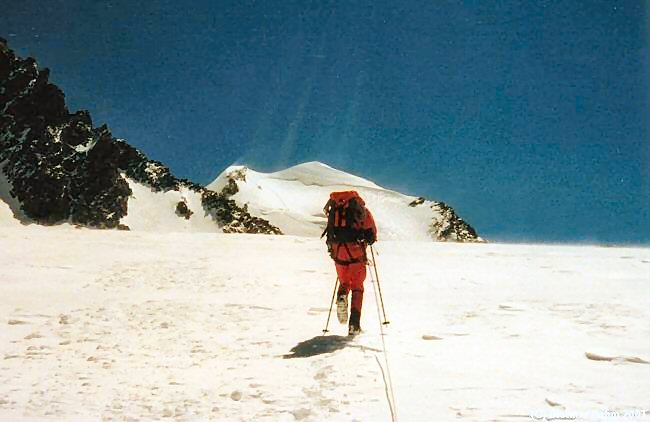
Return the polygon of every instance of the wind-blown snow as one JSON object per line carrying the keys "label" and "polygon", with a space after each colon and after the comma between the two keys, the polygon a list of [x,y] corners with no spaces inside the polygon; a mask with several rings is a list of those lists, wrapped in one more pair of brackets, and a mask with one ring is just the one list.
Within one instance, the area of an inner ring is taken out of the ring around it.
{"label": "wind-blown snow", "polygon": [[[0,229],[0,414],[0,420],[131,420],[140,419],[294,421],[388,421],[390,416],[377,357],[384,362],[372,282],[367,281],[362,323],[365,333],[351,343],[342,337],[347,330],[333,318],[328,337],[321,337],[336,275],[321,241],[309,238],[201,233],[165,233],[80,230],[31,226]],[[650,360],[650,249],[550,246],[490,245],[379,241],[377,261],[389,320],[385,337],[399,420],[527,421],[531,412],[650,408],[650,364],[636,363]]]}
{"label": "wind-blown snow", "polygon": [[381,238],[387,240],[430,240],[429,227],[434,216],[439,215],[429,208],[432,202],[428,201],[416,207],[407,206],[416,198],[383,188],[370,181],[341,171],[318,162],[311,162],[298,165],[282,171],[266,174],[240,166],[232,166],[227,169],[207,187],[218,192],[227,185],[229,176],[233,171],[244,170],[245,181],[237,181],[239,192],[231,198],[239,203],[248,205],[250,214],[266,219],[272,224],[278,227],[286,234],[302,236],[320,236],[326,223],[323,209],[331,191],[350,190],[358,191],[375,217]]}
{"label": "wind-blown snow", "polygon": [[[128,201],[128,213],[120,222],[127,225],[131,230],[144,231],[177,232],[187,231],[202,232],[221,232],[220,228],[203,209],[200,194],[183,186],[177,191],[171,190],[164,192],[157,192],[142,184],[125,177],[133,193]],[[193,213],[188,220],[176,214],[176,205],[182,201],[186,202],[188,207]]]}

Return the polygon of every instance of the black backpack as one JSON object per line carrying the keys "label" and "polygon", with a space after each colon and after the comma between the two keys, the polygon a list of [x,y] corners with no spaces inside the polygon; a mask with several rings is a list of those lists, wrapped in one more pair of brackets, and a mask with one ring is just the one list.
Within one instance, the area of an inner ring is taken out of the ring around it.
{"label": "black backpack", "polygon": [[370,243],[374,242],[374,234],[371,229],[362,229],[361,227],[366,217],[367,210],[363,201],[355,191],[348,192],[335,192],[331,194],[329,199],[324,208],[325,215],[327,216],[327,225],[320,238],[327,236],[327,243],[343,243],[360,242],[365,241]]}

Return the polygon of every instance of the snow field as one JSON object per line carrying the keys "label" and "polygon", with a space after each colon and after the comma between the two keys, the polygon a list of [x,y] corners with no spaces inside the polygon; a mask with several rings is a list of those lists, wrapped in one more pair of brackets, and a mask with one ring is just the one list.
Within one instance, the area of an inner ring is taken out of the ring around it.
{"label": "snow field", "polygon": [[[179,420],[379,421],[391,420],[378,361],[384,363],[372,283],[367,278],[361,337],[351,342],[343,337],[346,331],[333,314],[328,337],[321,336],[336,275],[322,243],[316,239],[282,236],[128,232],[30,226],[0,229],[0,346],[0,420],[174,419]],[[527,421],[531,412],[548,409],[584,410],[650,408],[650,365],[618,358],[628,356],[650,361],[650,250],[629,248],[385,242],[377,243],[377,261],[389,324],[385,337],[399,420]],[[616,358],[610,361],[588,359],[586,353]]]}

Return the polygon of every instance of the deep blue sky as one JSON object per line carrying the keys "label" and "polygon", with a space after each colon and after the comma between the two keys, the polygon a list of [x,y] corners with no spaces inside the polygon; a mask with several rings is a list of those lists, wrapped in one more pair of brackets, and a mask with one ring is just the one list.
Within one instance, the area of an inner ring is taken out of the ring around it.
{"label": "deep blue sky", "polygon": [[96,124],[107,123],[114,133],[171,167],[176,175],[207,183],[234,161],[266,172],[306,161],[318,160],[409,194],[426,196],[449,203],[487,239],[515,241],[650,243],[650,150],[648,146],[646,65],[648,56],[644,1],[404,1],[152,1],[148,2],[67,0],[33,1],[0,0],[0,34],[21,54],[35,56],[41,65],[52,69],[51,79],[64,89],[70,109],[89,108]]}

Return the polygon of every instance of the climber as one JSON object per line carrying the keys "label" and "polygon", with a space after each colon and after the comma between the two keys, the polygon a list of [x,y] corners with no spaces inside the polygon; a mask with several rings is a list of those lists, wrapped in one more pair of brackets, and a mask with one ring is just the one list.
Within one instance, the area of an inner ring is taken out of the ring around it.
{"label": "climber", "polygon": [[356,191],[345,191],[343,192],[332,192],[324,210],[327,220],[327,225],[321,237],[325,236],[330,256],[334,260],[340,284],[337,293],[337,317],[342,324],[348,323],[348,293],[351,292],[351,304],[349,318],[348,335],[357,335],[361,330],[360,321],[364,289],[363,285],[366,275],[366,266],[368,262],[366,254],[367,245],[371,245],[377,240],[377,229],[371,212],[366,208],[365,203]]}

